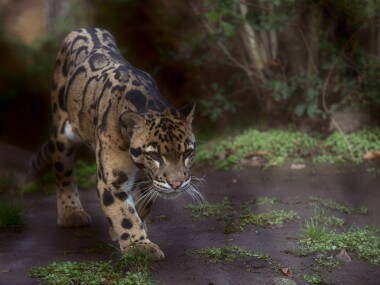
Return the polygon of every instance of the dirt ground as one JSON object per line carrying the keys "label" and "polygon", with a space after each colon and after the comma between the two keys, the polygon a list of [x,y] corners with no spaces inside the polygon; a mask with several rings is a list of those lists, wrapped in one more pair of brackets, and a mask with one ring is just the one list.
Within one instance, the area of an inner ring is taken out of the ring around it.
{"label": "dirt ground", "polygon": [[[148,232],[150,239],[159,245],[166,255],[165,261],[154,264],[150,277],[162,284],[288,284],[292,283],[276,283],[280,277],[292,280],[299,284],[306,284],[300,277],[304,274],[312,275],[315,255],[300,257],[286,252],[297,247],[297,241],[293,238],[299,234],[304,220],[316,214],[316,208],[310,204],[309,197],[329,198],[352,207],[366,206],[369,210],[369,215],[345,214],[331,210],[325,210],[326,214],[331,214],[345,219],[347,228],[353,225],[378,225],[380,217],[380,174],[368,173],[368,166],[308,166],[301,170],[293,170],[287,165],[283,167],[261,170],[257,168],[248,168],[238,171],[219,171],[204,167],[194,170],[199,177],[205,175],[206,182],[202,191],[210,203],[218,203],[226,196],[236,205],[261,197],[276,197],[281,203],[267,206],[254,206],[254,211],[263,212],[269,209],[283,209],[296,211],[300,219],[288,222],[277,228],[267,228],[256,226],[247,226],[244,231],[230,234],[226,234],[223,229],[223,222],[213,218],[202,218],[198,221],[193,221],[191,212],[183,207],[192,202],[190,197],[183,196],[173,201],[157,200],[150,217]],[[90,227],[77,229],[61,229],[56,226],[56,208],[55,195],[42,195],[29,197],[27,201],[27,224],[20,232],[0,231],[0,284],[39,284],[40,280],[28,278],[28,270],[33,266],[45,266],[55,261],[91,261],[116,259],[115,254],[105,253],[80,253],[85,249],[104,243],[112,243],[108,235],[108,224],[102,213],[95,191],[81,191],[82,203],[93,219]],[[352,262],[342,264],[332,272],[322,272],[322,276],[330,284],[380,284],[380,269],[359,258],[349,252]],[[243,246],[257,252],[268,254],[273,264],[256,258],[247,258],[233,262],[212,263],[206,257],[192,253],[194,249],[223,246],[227,244]],[[0,167],[13,167],[23,162],[29,154],[5,145],[0,147]],[[292,277],[284,276],[273,263],[292,269]],[[9,159],[15,156],[16,151],[19,155],[17,159]]]}

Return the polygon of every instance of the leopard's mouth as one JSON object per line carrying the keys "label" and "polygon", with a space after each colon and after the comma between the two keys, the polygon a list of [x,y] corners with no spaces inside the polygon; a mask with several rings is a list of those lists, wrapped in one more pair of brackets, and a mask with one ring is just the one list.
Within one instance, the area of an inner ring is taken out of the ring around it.
{"label": "leopard's mouth", "polygon": [[181,195],[188,186],[190,182],[190,178],[189,180],[184,182],[178,189],[174,189],[166,182],[162,182],[155,180],[153,180],[153,186],[157,194],[161,197],[165,199],[174,199]]}

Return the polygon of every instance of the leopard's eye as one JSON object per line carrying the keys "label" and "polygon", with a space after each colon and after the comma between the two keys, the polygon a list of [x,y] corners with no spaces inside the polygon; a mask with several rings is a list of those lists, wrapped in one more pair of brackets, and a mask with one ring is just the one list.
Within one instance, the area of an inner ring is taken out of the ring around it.
{"label": "leopard's eye", "polygon": [[186,150],[183,154],[183,158],[186,159],[187,158],[194,153],[194,149],[190,149]]}
{"label": "leopard's eye", "polygon": [[153,160],[160,161],[161,159],[161,155],[157,152],[147,152],[145,153],[147,157]]}

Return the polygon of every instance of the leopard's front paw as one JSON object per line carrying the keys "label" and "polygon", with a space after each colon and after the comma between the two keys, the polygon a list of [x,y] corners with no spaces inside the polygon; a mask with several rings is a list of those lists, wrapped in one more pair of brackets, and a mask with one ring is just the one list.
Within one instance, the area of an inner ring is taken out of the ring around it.
{"label": "leopard's front paw", "polygon": [[77,210],[67,211],[58,215],[58,226],[63,227],[82,227],[87,226],[91,223],[91,219],[89,215],[84,210],[80,209],[75,209]]}
{"label": "leopard's front paw", "polygon": [[165,255],[164,254],[159,247],[159,246],[147,239],[146,240],[127,245],[122,245],[120,246],[122,251],[128,252],[132,249],[136,249],[140,250],[149,254],[153,260],[158,261],[164,260],[165,259]]}

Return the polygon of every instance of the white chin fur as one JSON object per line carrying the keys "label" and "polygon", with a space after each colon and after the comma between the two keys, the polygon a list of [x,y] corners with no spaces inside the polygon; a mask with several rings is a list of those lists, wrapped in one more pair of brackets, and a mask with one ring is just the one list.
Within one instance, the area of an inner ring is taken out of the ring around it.
{"label": "white chin fur", "polygon": [[169,192],[157,191],[159,195],[159,197],[163,198],[168,200],[175,199],[181,195],[183,191],[179,190],[180,191],[171,191]]}

